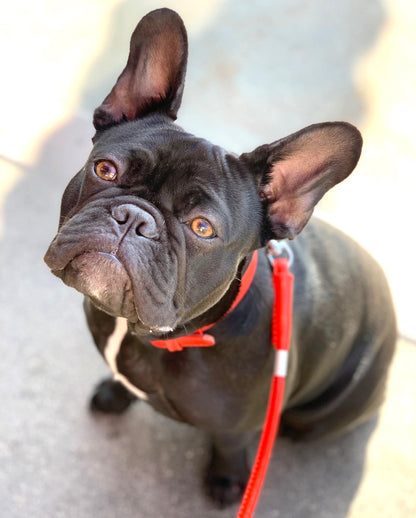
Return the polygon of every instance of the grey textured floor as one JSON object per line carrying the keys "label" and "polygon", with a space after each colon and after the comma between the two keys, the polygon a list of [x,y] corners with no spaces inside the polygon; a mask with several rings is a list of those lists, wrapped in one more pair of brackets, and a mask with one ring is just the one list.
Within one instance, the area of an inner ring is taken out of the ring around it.
{"label": "grey textured floor", "polygon": [[[81,309],[81,297],[51,276],[41,259],[56,229],[60,196],[68,180],[81,166],[90,148],[92,110],[104,98],[124,64],[130,32],[144,13],[162,5],[153,1],[21,1],[2,7],[2,106],[0,122],[0,344],[0,516],[7,518],[54,518],[233,517],[237,508],[218,512],[202,494],[200,479],[207,459],[206,436],[200,431],[169,421],[141,403],[121,418],[92,417],[86,408],[93,385],[108,372],[92,345]],[[178,122],[187,129],[235,151],[250,150],[313,122],[341,119],[355,123],[362,129],[367,147],[353,178],[335,190],[321,205],[321,211],[367,246],[384,266],[392,284],[402,332],[409,338],[400,341],[390,380],[387,402],[379,419],[338,440],[313,444],[295,444],[279,439],[256,516],[267,518],[410,518],[416,515],[415,381],[414,256],[414,197],[416,155],[413,142],[416,38],[414,34],[416,10],[412,2],[315,1],[241,2],[234,0],[190,2],[185,0],[164,3],[180,12],[189,28],[190,60],[183,105]]]}

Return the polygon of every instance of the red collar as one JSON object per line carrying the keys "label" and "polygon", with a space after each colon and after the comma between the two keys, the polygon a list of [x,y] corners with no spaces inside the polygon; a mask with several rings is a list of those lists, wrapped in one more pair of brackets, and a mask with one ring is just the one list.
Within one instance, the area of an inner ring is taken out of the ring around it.
{"label": "red collar", "polygon": [[[215,322],[197,330],[193,334],[173,339],[159,340],[151,341],[152,345],[159,348],[167,349],[171,352],[180,351],[186,347],[205,347],[215,345],[215,337],[204,332],[214,326],[218,322]],[[250,262],[245,272],[242,277],[239,291],[237,296],[229,310],[227,312],[225,316],[235,309],[244,297],[249,289],[253,280],[257,268],[258,256],[257,250],[255,250],[252,255]]]}

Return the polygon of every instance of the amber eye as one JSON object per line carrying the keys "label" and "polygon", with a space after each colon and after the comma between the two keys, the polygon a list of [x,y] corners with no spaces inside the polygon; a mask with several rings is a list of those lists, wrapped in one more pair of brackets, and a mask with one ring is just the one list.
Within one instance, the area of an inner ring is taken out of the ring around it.
{"label": "amber eye", "polygon": [[192,230],[197,236],[208,239],[216,236],[215,231],[213,227],[209,221],[204,218],[199,217],[194,219],[190,222],[190,226]]}
{"label": "amber eye", "polygon": [[117,178],[117,170],[113,163],[109,161],[103,160],[95,163],[94,168],[96,175],[100,178],[104,180],[114,182]]}

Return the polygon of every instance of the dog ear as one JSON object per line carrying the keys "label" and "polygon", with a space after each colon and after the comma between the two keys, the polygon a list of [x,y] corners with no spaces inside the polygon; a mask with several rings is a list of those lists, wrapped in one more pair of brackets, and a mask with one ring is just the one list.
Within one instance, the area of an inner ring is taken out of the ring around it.
{"label": "dog ear", "polygon": [[240,157],[250,168],[257,177],[260,185],[259,193],[267,214],[264,230],[264,239],[292,239],[301,232],[311,216],[316,204],[329,189],[346,178],[357,164],[362,149],[362,139],[358,130],[352,125],[342,122],[329,122],[310,126],[271,144],[262,146],[250,153],[244,154]]}
{"label": "dog ear", "polygon": [[154,111],[164,112],[175,120],[182,98],[188,53],[187,36],[186,30],[182,20],[178,14],[170,9],[162,8],[149,13],[140,21],[132,35],[130,43],[130,50],[127,64],[110,93],[95,111],[93,121],[95,128],[101,130],[125,120],[134,120]]}

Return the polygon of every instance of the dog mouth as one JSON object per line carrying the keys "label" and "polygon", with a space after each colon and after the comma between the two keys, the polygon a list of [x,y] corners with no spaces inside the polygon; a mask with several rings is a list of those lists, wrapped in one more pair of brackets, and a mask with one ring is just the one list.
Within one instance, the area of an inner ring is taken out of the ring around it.
{"label": "dog mouth", "polygon": [[101,251],[87,251],[76,255],[63,269],[51,271],[56,275],[67,285],[74,288],[89,298],[98,308],[111,315],[124,317],[131,321],[138,320],[130,277],[122,263],[115,254]]}
{"label": "dog mouth", "polygon": [[146,298],[152,298],[146,289],[147,283],[143,275],[142,284],[137,287],[137,278],[133,281],[128,269],[115,252],[88,250],[79,253],[69,260],[64,267],[61,263],[57,269],[45,258],[47,263],[51,268],[52,273],[58,277],[67,285],[77,290],[90,299],[97,308],[114,317],[123,317],[133,324],[136,335],[144,335],[163,336],[172,333],[178,324],[175,316],[166,317],[162,320],[159,315],[157,304],[146,304]]}

